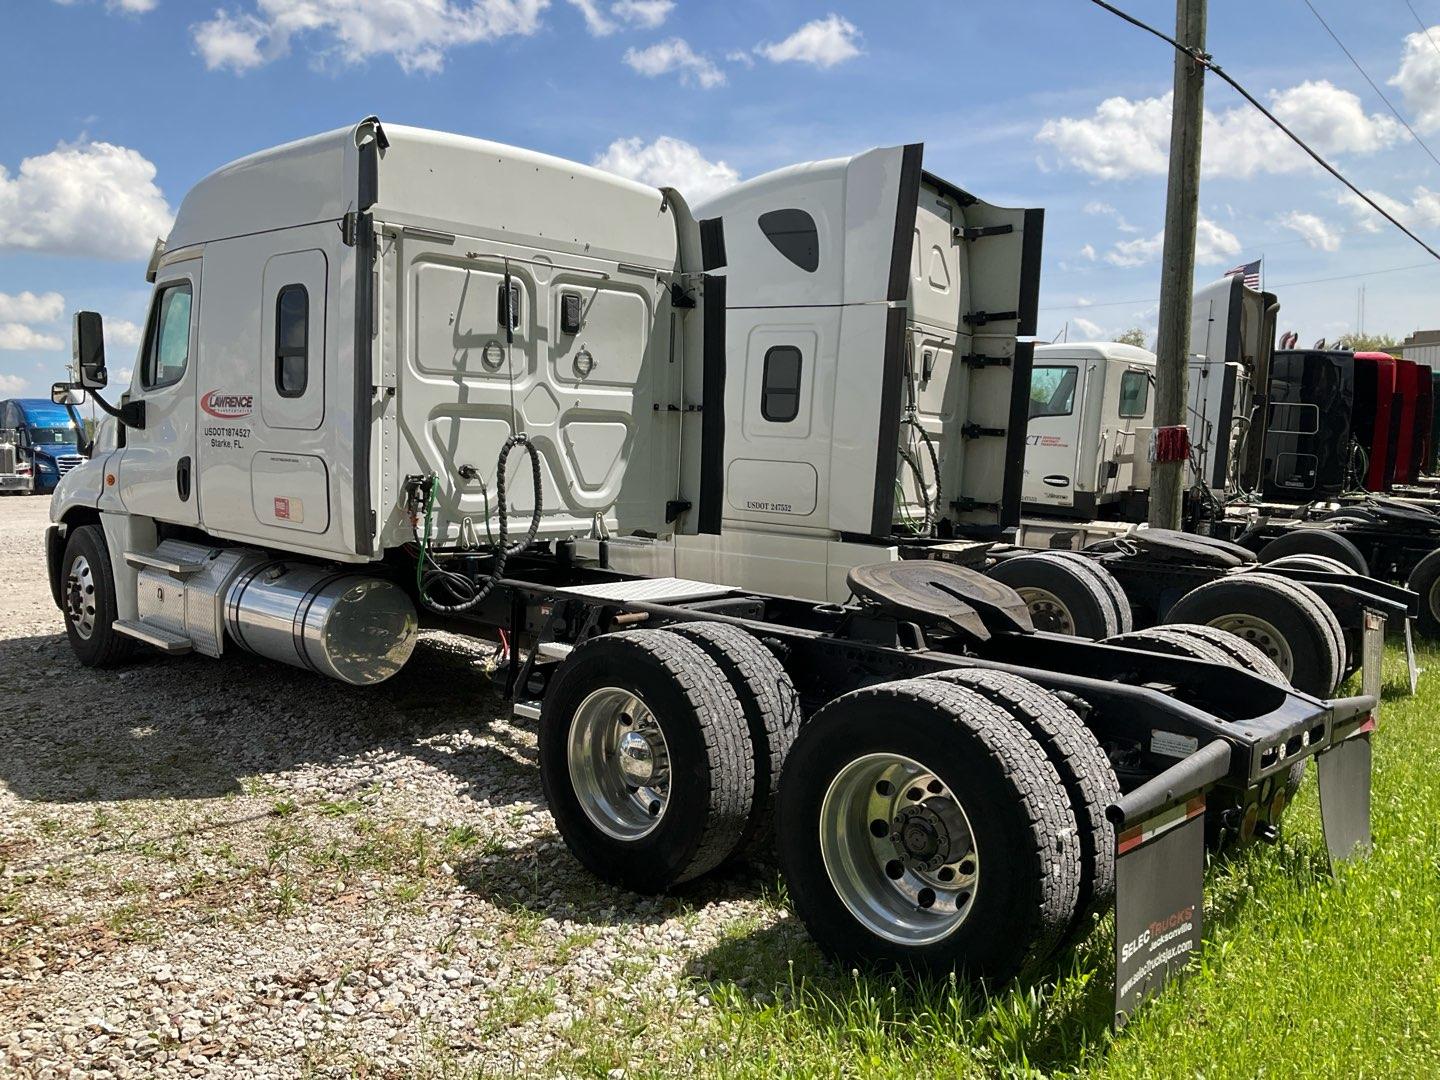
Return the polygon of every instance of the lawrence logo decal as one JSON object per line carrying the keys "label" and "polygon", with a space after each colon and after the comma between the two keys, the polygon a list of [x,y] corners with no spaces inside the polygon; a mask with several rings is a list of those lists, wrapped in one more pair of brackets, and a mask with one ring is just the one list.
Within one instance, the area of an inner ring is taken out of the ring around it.
{"label": "lawrence logo decal", "polygon": [[248,416],[252,412],[253,396],[246,394],[236,394],[218,390],[212,390],[203,396],[200,403],[203,411],[212,416],[221,419],[236,419]]}

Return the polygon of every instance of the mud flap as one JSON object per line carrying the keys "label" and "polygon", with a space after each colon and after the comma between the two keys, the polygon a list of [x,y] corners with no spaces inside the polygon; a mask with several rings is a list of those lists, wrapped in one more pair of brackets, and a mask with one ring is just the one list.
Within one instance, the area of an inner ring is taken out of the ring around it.
{"label": "mud flap", "polygon": [[1122,1028],[1145,999],[1159,992],[1169,980],[1185,968],[1201,941],[1203,901],[1205,789],[1226,774],[1232,750],[1223,740],[1216,740],[1112,805],[1107,814],[1116,826],[1115,985],[1114,1028]]}
{"label": "mud flap", "polygon": [[1412,631],[1412,620],[1407,617],[1404,621],[1404,635],[1405,651],[1409,684],[1409,693],[1413,696],[1417,691],[1419,670],[1416,662]]}
{"label": "mud flap", "polygon": [[[1383,683],[1384,635],[1386,620],[1383,614],[1367,609],[1363,612],[1361,650],[1362,694],[1371,694],[1379,697]],[[1407,618],[1407,634],[1409,622]]]}
{"label": "mud flap", "polygon": [[1371,828],[1370,824],[1373,720],[1370,720],[1352,735],[1317,756],[1317,772],[1322,826],[1332,871],[1345,861],[1368,854],[1371,844]]}

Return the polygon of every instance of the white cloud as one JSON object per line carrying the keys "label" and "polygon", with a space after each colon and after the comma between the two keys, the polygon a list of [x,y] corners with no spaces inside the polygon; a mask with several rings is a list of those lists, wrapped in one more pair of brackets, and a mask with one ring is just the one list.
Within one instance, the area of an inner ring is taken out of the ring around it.
{"label": "white cloud", "polygon": [[711,60],[695,52],[685,40],[677,37],[669,39],[643,49],[629,48],[624,55],[625,63],[640,74],[652,77],[678,71],[682,82],[687,85],[694,83],[708,89],[725,83],[727,77]]}
{"label": "white cloud", "polygon": [[611,14],[630,25],[647,29],[654,29],[663,24],[675,5],[673,0],[619,0],[611,5]]}
{"label": "white cloud", "polygon": [[107,349],[117,346],[131,348],[138,347],[142,336],[142,327],[135,322],[126,319],[112,318],[106,317],[104,321],[104,335]]}
{"label": "white cloud", "polygon": [[390,0],[381,4],[372,0],[253,0],[252,11],[217,10],[210,20],[192,26],[194,42],[207,67],[247,71],[287,54],[294,39],[314,41],[318,59],[354,63],[379,55],[392,55],[406,73],[440,71],[449,48],[535,32],[549,0]]}
{"label": "white cloud", "polygon": [[1087,203],[1083,208],[1083,212],[1093,215],[1110,217],[1114,220],[1119,231],[1126,233],[1137,233],[1141,231],[1139,227],[1129,223],[1114,205],[1101,201],[1095,200]]}
{"label": "white cloud", "polygon": [[29,391],[29,383],[23,378],[14,374],[0,373],[0,396],[23,396]]}
{"label": "white cloud", "polygon": [[602,12],[596,0],[568,0],[569,3],[581,12],[589,32],[596,36],[607,36],[615,32],[617,25]]}
{"label": "white cloud", "polygon": [[692,144],[667,136],[662,136],[647,144],[637,137],[616,140],[593,162],[597,167],[637,181],[655,186],[669,186],[677,188],[691,206],[739,182],[738,172],[722,161],[710,161]]}
{"label": "white cloud", "polygon": [[[1412,229],[1440,227],[1440,191],[1435,191],[1423,186],[1418,186],[1412,191],[1410,200],[1397,199],[1377,190],[1368,190],[1366,194],[1395,218]],[[1338,197],[1341,204],[1347,206],[1354,212],[1359,226],[1367,231],[1377,232],[1390,227],[1382,217],[1355,195],[1347,191]]]}
{"label": "white cloud", "polygon": [[1416,128],[1425,134],[1440,131],[1440,48],[1440,26],[1433,26],[1422,32],[1411,33],[1405,38],[1404,51],[1398,73],[1388,82],[1399,88],[1410,113],[1414,116]]}
{"label": "white cloud", "polygon": [[[1227,260],[1238,254],[1242,248],[1236,235],[1202,216],[1197,223],[1195,260],[1198,265],[1207,265]],[[1163,229],[1152,236],[1117,242],[1105,256],[1106,261],[1116,266],[1128,268],[1147,264],[1159,258],[1163,251],[1164,235]]]}
{"label": "white cloud", "polygon": [[1102,328],[1097,324],[1082,317],[1077,316],[1070,319],[1071,324],[1081,338],[1092,341],[1103,340],[1106,336]]}
{"label": "white cloud", "polygon": [[14,351],[27,350],[57,350],[65,347],[65,340],[58,336],[37,331],[23,324],[11,322],[12,323],[0,323],[0,350]]}
{"label": "white cloud", "polygon": [[53,291],[41,294],[25,291],[17,294],[0,293],[0,321],[28,324],[57,322],[64,315],[64,299],[62,295]]}
{"label": "white cloud", "polygon": [[854,24],[833,12],[826,17],[808,22],[779,43],[765,43],[757,46],[755,52],[774,62],[804,62],[823,68],[829,68],[860,55],[860,34]]}
{"label": "white cloud", "polygon": [[1338,250],[1341,244],[1341,234],[1339,230],[1315,214],[1298,211],[1291,211],[1278,219],[1277,224],[1294,232],[1301,237],[1310,248],[1330,252]]}
{"label": "white cloud", "polygon": [[[118,11],[125,14],[144,14],[155,9],[159,0],[105,0],[105,8],[109,11]],[[78,0],[54,0],[62,6],[75,6]]]}
{"label": "white cloud", "polygon": [[1097,254],[1096,250],[1092,244],[1087,243],[1080,249],[1080,253],[1087,261],[1093,261],[1097,258]]}
{"label": "white cloud", "polygon": [[156,237],[167,234],[174,216],[155,181],[156,167],[136,150],[101,142],[84,142],[72,145],[61,144],[52,152],[23,160],[13,177],[0,165],[0,250],[13,249],[83,255],[115,259],[138,259],[148,257]]}
{"label": "white cloud", "polygon": [[[1102,101],[1089,117],[1048,119],[1036,135],[1037,141],[1051,147],[1059,163],[1107,180],[1167,173],[1171,115],[1171,94],[1136,101],[1117,96]],[[1323,155],[1370,154],[1391,145],[1403,135],[1403,128],[1387,115],[1366,114],[1358,96],[1320,79],[1269,94],[1271,111]],[[1260,172],[1289,173],[1313,163],[1286,136],[1250,106],[1244,105],[1218,112],[1206,111],[1201,170],[1207,175],[1246,178]]]}

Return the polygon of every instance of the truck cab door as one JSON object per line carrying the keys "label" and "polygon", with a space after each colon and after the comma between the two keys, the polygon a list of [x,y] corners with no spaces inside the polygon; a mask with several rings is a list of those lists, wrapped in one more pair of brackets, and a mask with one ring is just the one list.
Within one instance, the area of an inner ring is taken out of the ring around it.
{"label": "truck cab door", "polygon": [[1036,360],[1031,372],[1025,459],[1025,502],[1043,506],[1070,508],[1075,506],[1077,489],[1086,484],[1079,462],[1080,436],[1086,378],[1086,362],[1082,357]]}
{"label": "truck cab door", "polygon": [[198,525],[199,515],[195,476],[198,330],[200,305],[200,261],[194,258],[162,270],[157,278],[146,329],[128,397],[131,402],[144,402],[144,427],[126,427],[118,469],[119,496],[127,512],[177,524]]}

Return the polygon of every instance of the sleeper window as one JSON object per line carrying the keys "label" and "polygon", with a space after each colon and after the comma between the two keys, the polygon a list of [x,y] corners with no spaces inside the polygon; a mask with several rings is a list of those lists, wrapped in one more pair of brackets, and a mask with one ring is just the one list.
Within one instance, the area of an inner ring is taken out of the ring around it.
{"label": "sleeper window", "polygon": [[788,423],[796,418],[799,411],[802,356],[798,348],[791,346],[774,346],[767,351],[764,358],[761,412],[765,420],[777,423]]}
{"label": "sleeper window", "polygon": [[795,265],[808,272],[813,272],[818,268],[819,256],[818,233],[814,219],[808,212],[798,209],[782,209],[761,214],[758,220],[759,226],[766,237],[777,250]]}
{"label": "sleeper window", "polygon": [[275,376],[278,392],[283,397],[293,398],[303,396],[308,384],[308,293],[304,285],[292,284],[279,289],[276,301],[276,315]]}
{"label": "sleeper window", "polygon": [[1119,417],[1124,418],[1137,418],[1144,417],[1148,406],[1149,380],[1148,373],[1141,371],[1125,371],[1121,377],[1119,399]]}
{"label": "sleeper window", "polygon": [[142,374],[142,385],[148,390],[175,384],[183,377],[188,361],[192,299],[192,290],[188,281],[162,288],[157,300],[147,336],[146,351]]}

